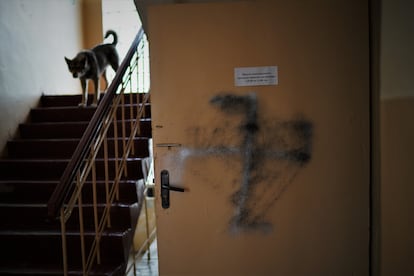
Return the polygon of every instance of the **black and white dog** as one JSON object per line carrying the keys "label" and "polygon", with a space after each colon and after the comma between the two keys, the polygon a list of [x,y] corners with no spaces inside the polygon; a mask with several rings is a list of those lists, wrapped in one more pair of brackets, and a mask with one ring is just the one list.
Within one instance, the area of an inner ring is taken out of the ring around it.
{"label": "black and white dog", "polygon": [[107,89],[108,83],[106,76],[106,69],[109,64],[113,69],[116,72],[119,66],[119,58],[115,47],[118,40],[117,34],[113,30],[108,30],[105,35],[106,39],[109,35],[113,35],[113,43],[101,44],[89,50],[84,50],[80,52],[72,59],[65,58],[69,70],[72,74],[74,78],[79,78],[82,86],[82,102],[78,105],[84,108],[87,104],[88,88],[88,81],[91,80],[94,82],[95,96],[92,105],[97,106],[100,96],[100,76],[103,76]]}

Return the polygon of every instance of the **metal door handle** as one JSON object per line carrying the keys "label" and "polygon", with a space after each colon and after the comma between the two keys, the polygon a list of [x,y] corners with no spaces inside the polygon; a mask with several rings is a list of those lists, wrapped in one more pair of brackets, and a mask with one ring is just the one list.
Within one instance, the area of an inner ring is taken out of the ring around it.
{"label": "metal door handle", "polygon": [[170,207],[170,198],[169,193],[170,191],[183,192],[186,190],[182,188],[171,186],[170,187],[169,178],[169,172],[166,170],[162,170],[161,173],[161,194],[162,206],[165,210],[166,209]]}

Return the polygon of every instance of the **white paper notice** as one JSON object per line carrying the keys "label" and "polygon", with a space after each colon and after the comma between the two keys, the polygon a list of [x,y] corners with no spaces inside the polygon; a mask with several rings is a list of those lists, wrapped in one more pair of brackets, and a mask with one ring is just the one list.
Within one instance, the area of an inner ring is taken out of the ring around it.
{"label": "white paper notice", "polygon": [[253,86],[274,85],[278,84],[278,66],[267,66],[265,67],[243,67],[235,68],[234,70],[235,86]]}

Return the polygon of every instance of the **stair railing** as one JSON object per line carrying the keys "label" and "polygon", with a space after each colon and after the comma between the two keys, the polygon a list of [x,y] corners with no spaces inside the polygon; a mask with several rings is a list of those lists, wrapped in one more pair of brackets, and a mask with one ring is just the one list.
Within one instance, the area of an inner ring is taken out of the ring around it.
{"label": "stair railing", "polygon": [[[148,48],[145,34],[142,27],[138,32],[127,54],[116,73],[114,78],[100,102],[93,116],[59,182],[48,202],[48,217],[60,219],[62,241],[63,263],[64,275],[68,275],[67,237],[66,224],[76,206],[79,213],[79,223],[80,241],[83,275],[88,275],[90,270],[94,263],[100,264],[100,240],[105,229],[111,225],[110,210],[112,204],[119,196],[119,184],[122,178],[128,175],[126,162],[130,154],[134,152],[134,138],[140,134],[140,121],[145,115],[145,106],[149,101],[149,93],[145,93],[148,85],[143,83],[148,72],[142,71],[147,67],[145,63]],[[93,223],[95,230],[95,236],[89,250],[86,247],[82,195],[84,184],[88,179],[92,179],[93,207]],[[105,185],[106,200],[104,210],[101,214],[98,214],[96,163],[97,154],[102,149],[104,153]],[[115,166],[113,179],[109,179],[110,169],[108,163],[108,133],[111,127],[114,134]],[[126,118],[125,96],[130,98],[129,113],[129,119]],[[139,104],[136,109],[132,104],[134,96]],[[118,118],[118,108],[121,108],[121,118]],[[130,127],[130,133],[128,137],[126,127]],[[118,138],[122,139],[122,144],[118,146]],[[117,133],[121,133],[120,138]]]}

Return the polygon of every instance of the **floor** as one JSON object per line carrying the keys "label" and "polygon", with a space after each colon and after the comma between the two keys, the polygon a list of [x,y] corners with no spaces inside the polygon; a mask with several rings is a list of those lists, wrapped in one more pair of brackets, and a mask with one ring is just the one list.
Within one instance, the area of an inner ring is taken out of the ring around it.
{"label": "floor", "polygon": [[[155,213],[155,203],[153,195],[154,193],[152,188],[152,196],[146,196],[141,214],[138,222],[134,244],[135,249],[139,252],[144,248],[144,253],[135,259],[135,275],[132,271],[127,274],[127,276],[133,276],[137,275],[142,276],[159,276],[158,263],[158,256],[156,232]],[[152,138],[149,141],[150,158],[146,161],[150,160],[146,164],[147,166],[144,171],[145,177],[148,181],[148,183],[153,183],[147,187],[151,187],[153,187],[154,171],[152,159]],[[152,241],[150,245],[149,250],[145,250],[146,245],[145,245],[148,240]]]}
{"label": "floor", "polygon": [[[145,251],[141,256],[135,256],[135,265],[133,265],[133,260],[132,255],[125,276],[159,276],[158,265],[157,243],[157,239],[154,239],[150,246],[149,251]],[[135,267],[135,273],[133,272]]]}
{"label": "floor", "polygon": [[[154,197],[145,197],[145,201],[143,207],[143,209],[139,218],[137,228],[134,239],[134,247],[138,255],[135,258],[135,262],[132,257],[130,261],[129,270],[126,276],[133,276],[137,275],[142,276],[159,276],[158,263],[158,258],[155,219]],[[147,242],[150,241],[151,243],[147,251]],[[133,263],[135,263],[135,275],[134,272],[134,268]]]}
{"label": "floor", "polygon": [[157,276],[159,275],[158,270],[158,263],[157,244],[157,240],[155,239],[150,246],[149,255],[147,251],[137,262],[136,271],[136,275],[145,276]]}

